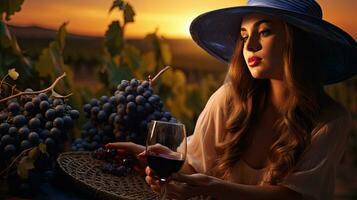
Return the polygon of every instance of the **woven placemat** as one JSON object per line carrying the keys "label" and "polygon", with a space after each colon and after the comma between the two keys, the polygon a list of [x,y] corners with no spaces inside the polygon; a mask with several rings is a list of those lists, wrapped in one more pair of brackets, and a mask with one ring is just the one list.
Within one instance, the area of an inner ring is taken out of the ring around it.
{"label": "woven placemat", "polygon": [[150,190],[143,177],[135,173],[131,174],[126,177],[120,177],[108,174],[102,172],[101,167],[105,161],[94,159],[88,151],[83,152],[68,152],[60,154],[57,160],[58,165],[61,171],[70,176],[76,186],[78,186],[92,197],[96,199],[106,199],[129,200],[135,200],[139,199],[152,200],[160,199],[159,196]]}
{"label": "woven placemat", "polygon": [[[108,174],[102,172],[101,167],[105,161],[94,159],[88,151],[76,152],[67,152],[60,154],[57,160],[59,170],[73,182],[75,186],[87,195],[94,199],[123,200],[160,200],[159,196],[150,190],[143,177],[136,173],[132,173],[126,177],[120,177]],[[203,197],[198,197],[190,199],[194,200],[206,199]]]}

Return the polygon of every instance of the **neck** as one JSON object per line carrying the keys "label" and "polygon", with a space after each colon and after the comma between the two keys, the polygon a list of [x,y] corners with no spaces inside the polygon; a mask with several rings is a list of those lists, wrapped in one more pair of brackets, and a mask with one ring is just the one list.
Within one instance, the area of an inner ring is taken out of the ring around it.
{"label": "neck", "polygon": [[286,101],[288,97],[288,89],[286,88],[286,84],[284,81],[280,80],[270,80],[270,94],[269,96],[270,100],[269,100],[273,107],[274,107],[278,110],[280,110],[286,103]]}

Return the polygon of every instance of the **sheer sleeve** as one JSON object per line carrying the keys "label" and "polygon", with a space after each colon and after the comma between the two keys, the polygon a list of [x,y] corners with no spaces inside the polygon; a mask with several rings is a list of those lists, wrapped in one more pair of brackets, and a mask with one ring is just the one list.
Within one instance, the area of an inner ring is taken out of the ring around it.
{"label": "sheer sleeve", "polygon": [[346,112],[344,115],[327,123],[314,133],[312,137],[311,144],[305,151],[295,167],[292,173],[285,178],[279,185],[287,187],[301,194],[305,199],[324,200],[333,199],[335,183],[335,176],[336,168],[343,154],[347,141],[349,131],[352,126],[351,116]]}
{"label": "sheer sleeve", "polygon": [[187,155],[186,162],[195,169],[196,172],[204,173],[208,171],[212,166],[217,157],[215,147],[218,143],[222,141],[225,130],[225,117],[224,115],[227,96],[227,93],[229,93],[228,85],[226,84],[218,89],[210,98],[207,103],[204,109],[199,116],[195,127],[193,135],[188,138],[187,145]]}

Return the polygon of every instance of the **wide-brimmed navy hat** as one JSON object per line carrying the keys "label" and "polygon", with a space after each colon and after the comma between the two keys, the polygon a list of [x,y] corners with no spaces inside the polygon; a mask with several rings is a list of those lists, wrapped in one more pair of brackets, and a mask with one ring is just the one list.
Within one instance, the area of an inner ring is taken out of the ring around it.
{"label": "wide-brimmed navy hat", "polygon": [[213,56],[226,63],[230,62],[240,31],[240,24],[242,19],[246,14],[255,13],[261,13],[276,16],[290,24],[316,36],[316,49],[322,57],[322,61],[323,71],[326,72],[324,83],[327,84],[335,83],[349,78],[357,73],[357,57],[357,45],[355,40],[346,32],[334,25],[322,19],[322,12],[321,8],[317,2],[313,0],[248,0],[246,6],[233,7],[211,11],[203,14],[194,19],[190,27],[190,32],[193,39],[198,45]]}

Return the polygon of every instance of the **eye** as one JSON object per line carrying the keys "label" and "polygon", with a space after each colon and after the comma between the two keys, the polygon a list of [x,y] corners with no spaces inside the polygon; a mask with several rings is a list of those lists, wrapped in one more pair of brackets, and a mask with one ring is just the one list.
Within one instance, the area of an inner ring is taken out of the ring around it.
{"label": "eye", "polygon": [[266,29],[261,31],[258,33],[262,36],[267,36],[272,32],[268,29]]}

